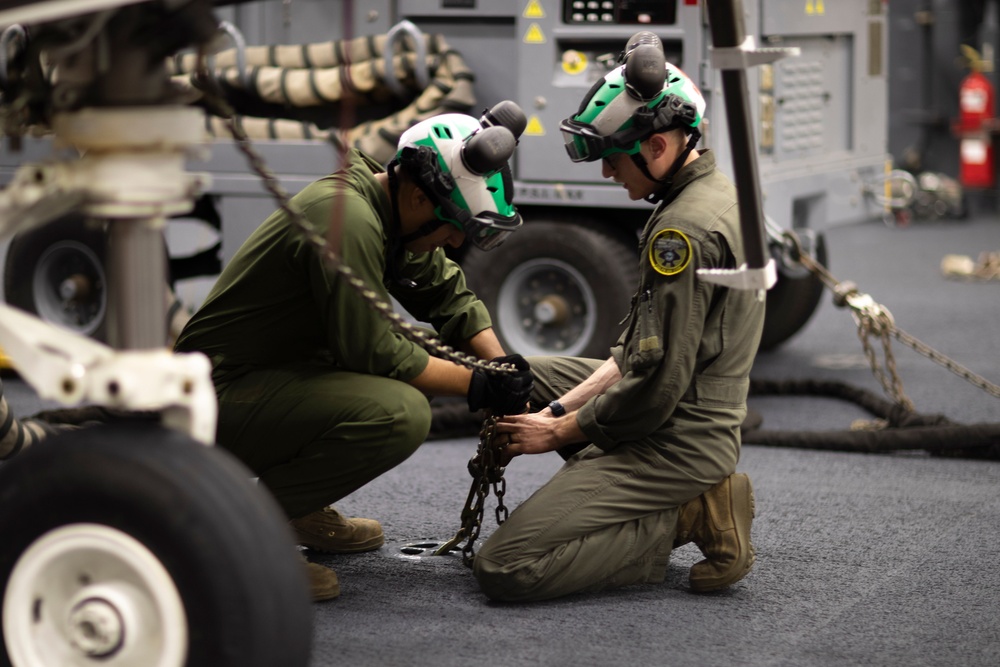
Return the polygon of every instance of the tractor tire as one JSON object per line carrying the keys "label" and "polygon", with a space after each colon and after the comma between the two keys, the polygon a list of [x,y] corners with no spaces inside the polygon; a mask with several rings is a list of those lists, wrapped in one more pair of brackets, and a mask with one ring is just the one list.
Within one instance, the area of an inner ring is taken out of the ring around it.
{"label": "tractor tire", "polygon": [[107,285],[106,268],[106,237],[102,229],[89,227],[83,216],[71,215],[16,236],[9,247],[4,272],[4,294],[7,303],[37,316],[46,321],[100,341],[106,341]]}
{"label": "tractor tire", "polygon": [[494,318],[494,328],[506,351],[525,355],[552,355],[605,358],[621,333],[621,322],[638,282],[638,261],[634,242],[625,234],[601,226],[544,221],[527,223],[498,248],[487,253],[473,249],[463,258],[462,265],[470,287],[484,302]]}
{"label": "tractor tire", "polygon": [[[765,321],[759,351],[765,351],[775,348],[789,339],[805,326],[817,309],[824,290],[824,285],[818,277],[803,268],[797,271],[779,270],[777,283],[767,292],[765,308]],[[827,254],[824,236],[818,233],[811,255],[816,261],[825,266],[827,262]]]}

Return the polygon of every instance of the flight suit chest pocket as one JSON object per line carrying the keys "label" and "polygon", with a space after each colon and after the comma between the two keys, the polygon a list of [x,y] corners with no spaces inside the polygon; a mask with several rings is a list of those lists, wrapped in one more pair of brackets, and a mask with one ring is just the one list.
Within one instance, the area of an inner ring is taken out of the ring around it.
{"label": "flight suit chest pocket", "polygon": [[664,357],[663,325],[655,299],[655,292],[648,288],[639,293],[635,308],[636,325],[632,345],[632,353],[629,361],[633,369],[642,369],[652,366],[660,362]]}

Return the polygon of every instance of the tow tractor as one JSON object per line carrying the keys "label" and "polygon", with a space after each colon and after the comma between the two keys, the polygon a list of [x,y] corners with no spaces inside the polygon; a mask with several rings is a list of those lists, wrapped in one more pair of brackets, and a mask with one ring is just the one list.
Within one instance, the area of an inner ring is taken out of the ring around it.
{"label": "tow tractor", "polygon": [[[669,61],[693,77],[708,101],[704,146],[717,150],[721,168],[736,178],[729,152],[731,129],[721,109],[721,72],[711,66],[707,3],[702,0],[470,0],[263,0],[215,4],[220,22],[219,51],[212,59],[213,71],[248,132],[284,187],[292,192],[339,166],[336,147],[356,145],[380,160],[389,160],[397,138],[410,121],[445,111],[466,111],[476,116],[499,101],[511,98],[527,112],[529,122],[514,158],[515,199],[526,221],[524,229],[486,258],[465,249],[454,254],[495,317],[497,329],[507,348],[525,354],[561,354],[602,357],[617,337],[622,303],[629,303],[636,277],[637,234],[649,213],[648,204],[632,202],[592,166],[566,161],[558,128],[590,86],[612,68],[624,42],[638,30],[650,30],[662,40]],[[743,5],[747,37],[758,48],[797,48],[800,56],[762,65],[746,72],[770,255],[776,260],[778,283],[769,293],[762,349],[774,348],[800,331],[818,306],[823,284],[798,261],[803,250],[826,264],[825,229],[883,215],[887,159],[887,6],[870,0],[748,0]],[[42,318],[107,341],[108,285],[103,237],[71,213],[47,228],[22,232],[0,247],[5,300]],[[210,159],[195,166],[211,176],[191,209],[171,225],[169,277],[186,309],[196,308],[204,294],[204,277],[217,274],[246,237],[274,209],[274,203],[214,117],[205,126],[217,136]],[[52,153],[48,138],[24,137],[21,151],[0,154],[0,181],[9,179],[18,165]],[[195,58],[189,51],[172,59],[170,72],[175,81],[191,80]],[[16,54],[19,36],[10,32],[3,41]]]}

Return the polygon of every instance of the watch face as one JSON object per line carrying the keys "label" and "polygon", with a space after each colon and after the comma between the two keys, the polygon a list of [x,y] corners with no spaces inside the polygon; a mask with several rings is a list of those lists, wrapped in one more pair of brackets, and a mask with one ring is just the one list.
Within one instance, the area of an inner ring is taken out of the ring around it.
{"label": "watch face", "polygon": [[552,412],[554,416],[560,417],[566,414],[566,411],[563,405],[557,401],[552,401],[548,406]]}

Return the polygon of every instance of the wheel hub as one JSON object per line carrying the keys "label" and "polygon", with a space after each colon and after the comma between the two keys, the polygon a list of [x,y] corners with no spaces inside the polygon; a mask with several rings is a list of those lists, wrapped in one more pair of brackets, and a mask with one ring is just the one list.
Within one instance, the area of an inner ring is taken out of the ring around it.
{"label": "wheel hub", "polygon": [[122,616],[114,605],[109,600],[98,598],[87,598],[76,605],[70,612],[68,634],[71,644],[88,656],[102,658],[110,656],[120,649],[124,642],[125,628]]}
{"label": "wheel hub", "polygon": [[535,305],[534,312],[535,320],[544,325],[562,325],[568,320],[570,313],[570,307],[566,300],[558,295],[550,294],[542,299]]}
{"label": "wheel hub", "polygon": [[554,258],[538,258],[524,262],[512,270],[502,282],[498,295],[498,321],[504,337],[512,348],[525,355],[562,354],[572,356],[582,353],[596,329],[597,311],[596,298],[587,279],[570,264]]}
{"label": "wheel hub", "polygon": [[91,249],[78,241],[66,240],[53,244],[39,259],[32,278],[32,288],[36,309],[42,319],[85,335],[91,335],[97,330],[103,320],[106,308],[106,281],[101,261]]}
{"label": "wheel hub", "polygon": [[70,302],[87,299],[91,292],[91,280],[85,275],[78,273],[70,276],[61,282],[58,289],[59,295],[65,302]]}
{"label": "wheel hub", "polygon": [[187,621],[182,600],[168,570],[147,547],[130,535],[105,525],[81,523],[57,527],[37,538],[21,555],[12,570],[2,602],[3,639],[13,665],[58,665],[62,667],[124,667],[134,665],[154,667],[182,667],[187,651]]}

